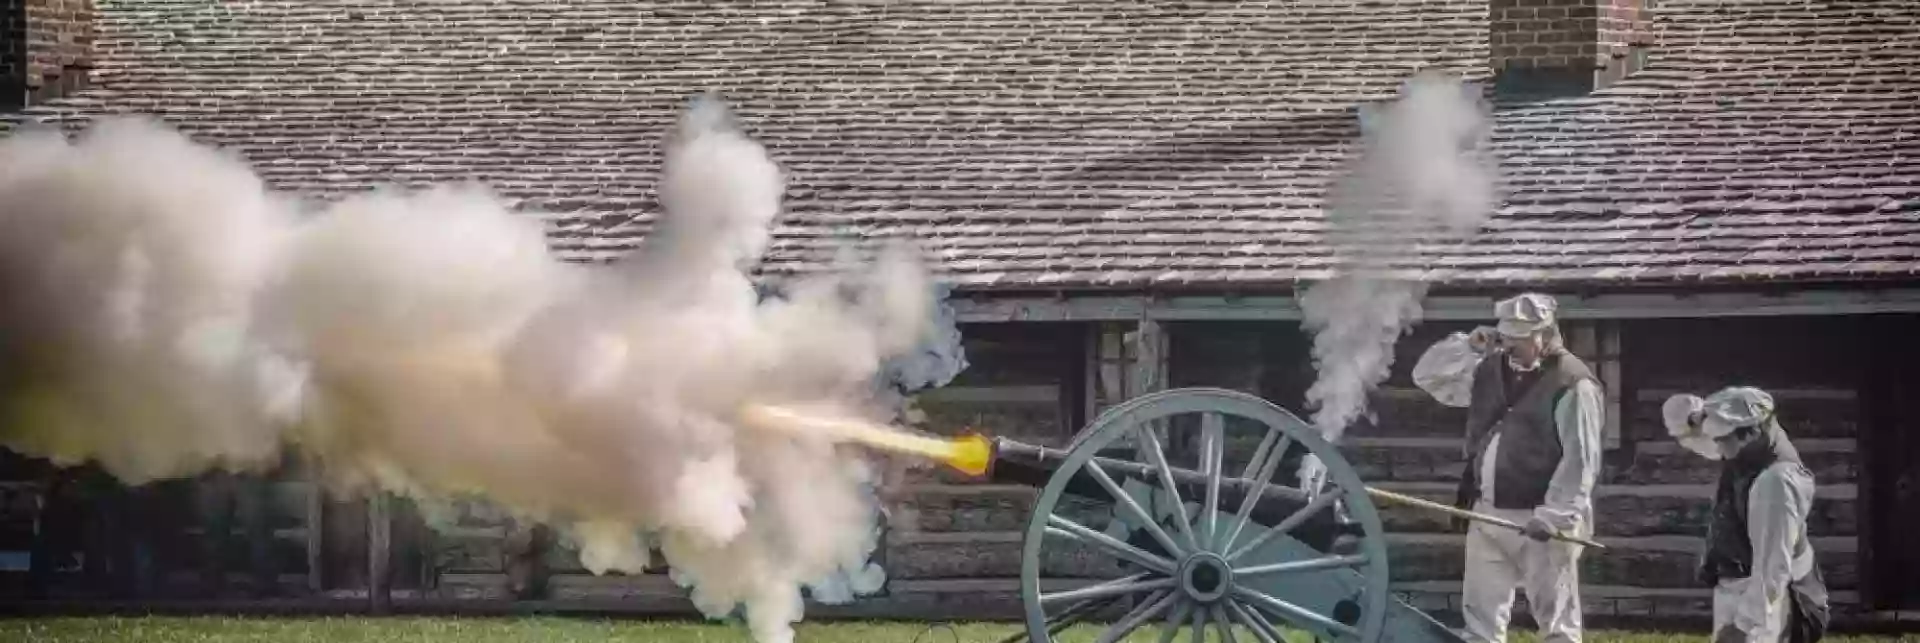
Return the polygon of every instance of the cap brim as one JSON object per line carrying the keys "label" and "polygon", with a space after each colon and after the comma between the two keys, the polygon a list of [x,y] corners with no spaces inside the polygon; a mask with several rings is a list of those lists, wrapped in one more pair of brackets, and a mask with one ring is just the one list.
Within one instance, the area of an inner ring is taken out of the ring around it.
{"label": "cap brim", "polygon": [[1685,449],[1710,460],[1721,460],[1722,456],[1718,448],[1712,440],[1696,436],[1694,437],[1680,438],[1678,441]]}
{"label": "cap brim", "polygon": [[1710,414],[1701,423],[1701,432],[1708,437],[1715,439],[1729,435],[1740,427]]}
{"label": "cap brim", "polygon": [[1700,430],[1689,422],[1692,417],[1700,408],[1700,398],[1687,394],[1671,396],[1662,406],[1662,421],[1670,436],[1678,438],[1698,434]]}
{"label": "cap brim", "polygon": [[1496,332],[1509,338],[1523,338],[1532,336],[1550,324],[1535,322],[1526,322],[1508,319],[1499,321],[1496,327]]}

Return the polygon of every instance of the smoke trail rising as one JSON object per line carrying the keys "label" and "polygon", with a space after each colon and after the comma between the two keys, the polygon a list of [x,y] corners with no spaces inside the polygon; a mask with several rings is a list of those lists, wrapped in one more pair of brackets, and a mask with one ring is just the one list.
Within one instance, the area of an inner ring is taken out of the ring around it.
{"label": "smoke trail rising", "polygon": [[271,462],[288,446],[317,461],[334,491],[388,490],[436,503],[479,498],[520,519],[552,523],[579,545],[582,564],[596,572],[641,572],[656,547],[703,611],[717,617],[743,610],[758,641],[789,642],[805,586],[837,600],[884,577],[866,562],[877,543],[871,473],[862,453],[822,436],[751,429],[738,419],[746,406],[770,403],[829,416],[887,421],[900,396],[876,386],[889,380],[908,389],[938,385],[963,366],[925,268],[906,244],[763,298],[750,276],[770,240],[785,186],[783,173],[718,100],[694,101],[664,140],[659,219],[637,253],[611,265],[573,265],[553,259],[536,219],[510,210],[478,184],[373,192],[305,213],[267,189],[242,163],[147,122],[105,122],[73,144],[55,135],[22,136],[0,143],[0,356],[9,366],[0,394],[5,446],[69,463],[95,459],[129,482]]}
{"label": "smoke trail rising", "polygon": [[1396,339],[1421,318],[1426,285],[1414,273],[1430,264],[1432,253],[1441,246],[1466,239],[1492,214],[1495,203],[1494,170],[1478,156],[1475,146],[1486,132],[1487,116],[1473,88],[1443,74],[1427,72],[1408,79],[1399,98],[1366,119],[1359,155],[1330,189],[1326,206],[1327,240],[1334,256],[1336,274],[1331,280],[1313,285],[1301,297],[1305,328],[1314,334],[1313,354],[1318,376],[1307,395],[1316,427],[1330,440],[1338,440],[1347,426],[1367,411],[1367,393],[1389,374]]}

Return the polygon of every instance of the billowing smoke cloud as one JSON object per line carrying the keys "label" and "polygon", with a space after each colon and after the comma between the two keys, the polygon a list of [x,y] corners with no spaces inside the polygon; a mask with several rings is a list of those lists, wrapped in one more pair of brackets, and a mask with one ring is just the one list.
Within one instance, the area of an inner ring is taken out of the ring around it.
{"label": "billowing smoke cloud", "polygon": [[129,482],[268,463],[288,444],[318,461],[335,491],[390,490],[431,502],[479,498],[522,519],[553,523],[578,544],[583,565],[596,572],[640,572],[656,548],[704,612],[722,617],[742,606],[757,640],[784,643],[801,614],[801,588],[841,601],[884,578],[866,561],[877,543],[872,474],[861,451],[812,434],[744,425],[741,410],[762,403],[884,423],[896,412],[902,390],[940,385],[965,366],[926,270],[904,244],[824,277],[793,281],[777,296],[764,299],[748,276],[768,244],[784,190],[784,175],[716,100],[700,99],[665,139],[660,219],[635,255],[612,265],[569,264],[553,259],[536,218],[511,212],[479,185],[363,194],[306,214],[267,190],[242,163],[142,121],[103,122],[74,144],[57,135],[24,136],[0,145],[0,298],[6,446],[69,463],[93,459]]}
{"label": "billowing smoke cloud", "polygon": [[285,364],[272,360],[250,331],[252,305],[290,231],[291,213],[269,198],[259,180],[242,163],[137,121],[102,122],[77,146],[52,131],[20,134],[0,145],[0,397],[0,435],[9,446],[71,465],[91,458],[131,483],[181,475],[216,466],[247,468],[273,460],[279,445],[274,419],[290,411]]}
{"label": "billowing smoke cloud", "polygon": [[1328,439],[1337,440],[1352,422],[1367,412],[1367,393],[1390,374],[1395,340],[1420,319],[1427,286],[1415,273],[1429,265],[1434,250],[1469,237],[1492,215],[1495,203],[1494,171],[1476,149],[1486,131],[1487,117],[1474,89],[1445,74],[1427,72],[1408,79],[1399,98],[1364,117],[1363,140],[1357,157],[1330,189],[1326,206],[1327,238],[1335,260],[1335,276],[1308,289],[1301,297],[1305,328],[1314,334],[1313,356],[1319,376],[1306,395],[1314,410],[1313,422]]}

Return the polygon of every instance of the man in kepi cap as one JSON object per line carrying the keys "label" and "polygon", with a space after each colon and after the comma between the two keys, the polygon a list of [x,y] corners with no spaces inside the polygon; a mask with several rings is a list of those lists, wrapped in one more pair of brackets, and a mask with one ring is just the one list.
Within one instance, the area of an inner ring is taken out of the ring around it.
{"label": "man in kepi cap", "polygon": [[1523,589],[1546,642],[1578,643],[1583,633],[1578,574],[1579,545],[1550,538],[1556,534],[1586,538],[1592,536],[1592,491],[1600,466],[1600,441],[1604,418],[1603,391],[1584,363],[1564,349],[1553,298],[1529,292],[1496,303],[1497,326],[1453,335],[1432,346],[1414,367],[1414,382],[1445,405],[1468,408],[1464,457],[1468,464],[1461,483],[1459,506],[1526,525],[1524,533],[1476,522],[1467,529],[1462,607],[1468,639],[1480,643],[1504,643],[1516,588]]}
{"label": "man in kepi cap", "polygon": [[1750,387],[1728,387],[1703,400],[1693,395],[1676,395],[1663,404],[1663,419],[1670,434],[1693,452],[1723,462],[1708,530],[1707,549],[1699,571],[1700,579],[1714,589],[1714,643],[1812,643],[1823,636],[1828,622],[1828,597],[1807,534],[1807,519],[1815,493],[1814,482],[1776,419],[1774,401],[1766,392]]}

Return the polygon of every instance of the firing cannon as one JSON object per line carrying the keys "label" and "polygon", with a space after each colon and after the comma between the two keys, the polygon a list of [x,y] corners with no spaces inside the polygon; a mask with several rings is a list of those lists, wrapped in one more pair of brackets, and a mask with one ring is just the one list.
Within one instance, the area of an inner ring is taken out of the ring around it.
{"label": "firing cannon", "polygon": [[[1292,414],[1256,396],[1223,389],[1187,388],[1148,394],[1107,409],[1062,449],[973,434],[953,440],[918,436],[769,407],[752,408],[745,419],[752,425],[796,429],[936,459],[959,471],[994,482],[1041,489],[1023,535],[1020,586],[1027,630],[1019,637],[1042,643],[1074,624],[1108,615],[1117,616],[1097,641],[1113,643],[1148,625],[1162,625],[1160,641],[1172,641],[1185,631],[1190,641],[1225,641],[1286,642],[1289,629],[1320,640],[1366,643],[1452,643],[1464,640],[1447,627],[1390,594],[1386,534],[1372,499],[1377,498],[1519,530],[1515,523],[1365,486],[1347,460],[1312,427]],[[1116,578],[1069,589],[1048,589],[1041,584],[1048,553],[1079,546],[1122,567]],[[1311,493],[1274,476],[1293,471],[1310,455],[1325,468],[1325,482]],[[1255,446],[1243,463],[1228,457],[1249,442]],[[1562,535],[1561,539],[1600,548],[1589,540]]]}
{"label": "firing cannon", "polygon": [[[1123,640],[1143,626],[1162,625],[1160,640],[1214,640],[1286,641],[1289,629],[1323,640],[1417,643],[1448,643],[1461,640],[1454,632],[1390,594],[1386,535],[1370,494],[1348,461],[1309,425],[1275,405],[1252,395],[1220,389],[1177,389],[1139,397],[1104,411],[1063,450],[977,435],[948,462],[992,481],[1037,487],[1041,491],[1023,536],[1020,585],[1028,640],[1045,643],[1065,628],[1105,613],[1118,616],[1098,638],[1102,643]],[[1103,582],[1054,592],[1042,586],[1043,565],[1050,550],[1073,545],[1122,562],[1124,575]],[[1315,495],[1275,479],[1275,472],[1291,471],[1310,453],[1326,468],[1326,485]],[[1067,505],[1078,502],[1106,508],[1112,524],[1100,529]],[[1232,445],[1256,444],[1244,463],[1228,461]]]}

